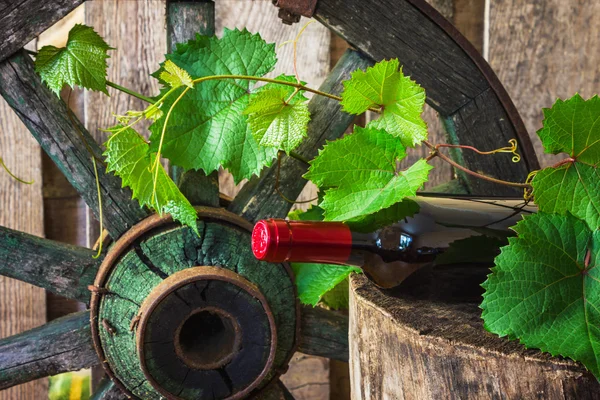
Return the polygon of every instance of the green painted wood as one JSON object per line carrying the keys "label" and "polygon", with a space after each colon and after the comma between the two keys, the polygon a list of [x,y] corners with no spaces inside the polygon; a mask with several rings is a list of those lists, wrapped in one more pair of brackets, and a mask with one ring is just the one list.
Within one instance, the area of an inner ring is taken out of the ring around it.
{"label": "green painted wood", "polygon": [[0,26],[2,26],[0,33],[0,62],[19,50],[44,31],[65,16],[76,7],[81,4],[85,0],[64,0],[56,1],[22,0],[14,0],[6,2],[4,1],[0,3]]}
{"label": "green painted wood", "polygon": [[88,311],[73,314],[53,321],[40,327],[0,340],[0,390],[22,383],[43,377],[54,375],[64,372],[77,370],[89,367],[100,363],[92,344],[91,333]]}
{"label": "green painted wood", "polygon": [[[102,297],[99,316],[100,337],[108,364],[124,385],[138,397],[151,400],[161,398],[145,379],[136,353],[135,332],[130,330],[130,323],[136,316],[142,303],[155,286],[168,276],[183,269],[195,266],[217,266],[229,269],[256,284],[267,300],[273,313],[277,328],[278,342],[274,364],[275,370],[284,367],[293,348],[296,330],[296,302],[293,283],[282,265],[261,262],[252,257],[249,233],[232,225],[219,223],[215,221],[198,221],[200,237],[188,228],[175,225],[163,228],[135,244],[116,266],[105,286],[109,292]],[[108,329],[103,325],[102,320],[106,320]],[[273,378],[274,370],[266,379]]]}
{"label": "green painted wood", "polygon": [[[214,2],[205,0],[187,1],[167,0],[167,44],[169,51],[173,51],[178,43],[182,43],[194,38],[196,34],[215,35],[215,7]],[[192,204],[219,207],[219,191],[218,172],[214,171],[207,176],[203,171],[185,171],[181,168],[176,166],[170,166],[170,174],[182,192]]]}
{"label": "green painted wood", "polygon": [[[244,186],[230,205],[228,209],[250,221],[256,221],[265,217],[281,218],[286,216],[292,205],[280,196],[275,190],[275,185],[278,167],[275,162],[272,167],[264,170],[260,177],[254,177]],[[314,158],[327,140],[333,140],[339,138],[353,121],[355,116],[344,113],[341,109],[339,102],[316,95],[309,103],[311,118],[308,128],[308,136],[298,148],[296,152],[308,160]],[[325,80],[319,89],[323,91],[339,95],[343,89],[342,81],[348,79],[351,73],[357,69],[364,69],[373,63],[369,60],[354,50],[348,50],[343,56]],[[307,181],[301,177],[307,170],[308,166],[298,160],[285,156],[281,158],[280,181],[280,188],[284,195],[289,199],[295,200],[305,186]]]}
{"label": "green painted wood", "polygon": [[[319,0],[315,12],[315,18],[374,60],[398,58],[403,66],[405,72],[426,89],[428,103],[439,112],[445,125],[449,143],[472,145],[487,150],[507,146],[509,139],[517,139],[524,160],[518,164],[511,163],[511,156],[480,156],[473,152],[454,153],[456,161],[473,170],[482,172],[501,179],[524,182],[529,172],[539,167],[531,141],[517,110],[488,64],[459,32],[424,0],[382,0],[374,1],[352,0]],[[521,195],[518,189],[498,185],[469,176],[458,174],[472,194],[487,195]]]}
{"label": "green painted wood", "polygon": [[329,358],[341,361],[348,362],[349,354],[348,334],[349,320],[347,315],[317,307],[303,306],[301,312],[301,339],[298,351],[308,354]]}
{"label": "green painted wood", "polygon": [[278,343],[274,365],[275,369],[283,367],[293,347],[296,325],[294,285],[289,276],[281,264],[275,264],[258,261],[253,255],[251,249],[250,234],[244,230],[228,225],[208,222],[198,226],[202,236],[197,236],[189,228],[179,228],[164,232],[149,239],[141,244],[142,249],[154,266],[170,275],[181,268],[205,265],[219,266],[236,272],[251,282],[255,283],[266,298],[274,315],[278,334]]}
{"label": "green painted wood", "polygon": [[98,217],[99,213],[96,182],[92,158],[92,154],[96,157],[101,189],[105,227],[113,238],[117,238],[150,213],[141,208],[138,202],[132,199],[132,193],[128,188],[121,188],[121,179],[111,174],[105,174],[105,167],[102,162],[102,150],[75,116],[70,117],[65,103],[47,88],[35,72],[31,58],[27,55],[21,52],[0,63],[0,93],[20,118],[53,161]]}
{"label": "green painted wood", "polygon": [[89,301],[90,293],[86,286],[92,284],[102,259],[93,259],[94,254],[93,250],[49,240],[0,226],[0,274],[29,283],[65,297],[85,302]]}
{"label": "green painted wood", "polygon": [[91,397],[91,400],[126,400],[127,396],[119,389],[113,381],[105,377],[99,384]]}

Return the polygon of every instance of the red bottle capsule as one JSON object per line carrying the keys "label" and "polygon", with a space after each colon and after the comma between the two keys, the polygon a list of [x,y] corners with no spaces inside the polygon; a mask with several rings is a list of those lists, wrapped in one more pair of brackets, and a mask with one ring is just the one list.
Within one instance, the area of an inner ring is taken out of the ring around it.
{"label": "red bottle capsule", "polygon": [[317,223],[306,221],[288,221],[280,219],[260,220],[255,226],[252,233],[252,249],[255,257],[261,260],[271,262],[283,262],[287,261],[338,264],[344,264],[348,261],[352,248],[352,233],[346,224],[335,222],[321,222]]}

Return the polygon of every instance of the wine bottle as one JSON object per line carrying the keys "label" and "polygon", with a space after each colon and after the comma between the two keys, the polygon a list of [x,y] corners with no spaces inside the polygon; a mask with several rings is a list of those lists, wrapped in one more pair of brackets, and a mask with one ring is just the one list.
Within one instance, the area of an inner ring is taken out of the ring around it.
{"label": "wine bottle", "polygon": [[535,212],[535,207],[526,205],[521,200],[429,197],[418,196],[415,200],[419,205],[419,212],[413,216],[370,233],[353,232],[349,225],[341,222],[291,221],[280,219],[267,219],[257,222],[252,233],[252,250],[257,259],[272,262],[289,262],[349,265],[361,268],[367,276],[379,286],[386,288],[395,287],[416,270],[435,261],[436,256],[446,251],[451,242],[479,235],[509,236],[508,228],[516,224],[523,214]]}

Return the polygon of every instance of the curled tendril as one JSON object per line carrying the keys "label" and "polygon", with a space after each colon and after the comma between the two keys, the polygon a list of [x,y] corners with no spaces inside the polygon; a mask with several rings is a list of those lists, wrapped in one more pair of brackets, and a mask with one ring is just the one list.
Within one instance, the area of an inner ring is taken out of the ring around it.
{"label": "curled tendril", "polygon": [[534,170],[529,173],[526,179],[525,183],[530,185],[530,187],[524,189],[524,193],[523,197],[526,202],[528,202],[532,200],[533,196],[533,190],[531,186],[531,183],[534,178],[540,170]]}

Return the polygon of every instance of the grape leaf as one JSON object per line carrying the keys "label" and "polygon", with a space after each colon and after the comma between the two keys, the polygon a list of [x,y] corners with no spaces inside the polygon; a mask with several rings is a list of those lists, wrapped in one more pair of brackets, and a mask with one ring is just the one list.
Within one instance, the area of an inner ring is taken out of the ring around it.
{"label": "grape leaf", "polygon": [[248,122],[253,135],[259,145],[281,149],[288,153],[299,145],[307,133],[307,127],[310,120],[310,114],[307,103],[308,99],[299,92],[290,98],[294,93],[294,87],[266,87],[252,97],[244,113],[249,115]]}
{"label": "grape leaf", "polygon": [[405,156],[405,149],[400,140],[382,130],[356,127],[353,134],[327,144],[315,159],[311,161],[311,166],[305,177],[313,182],[319,187],[326,188],[324,199],[320,205],[325,211],[325,219],[341,221],[354,219],[378,212],[397,203],[407,197],[414,196],[416,192],[427,180],[429,172],[432,168],[425,160],[420,160],[405,170],[400,170],[399,163]]}
{"label": "grape leaf", "polygon": [[344,111],[353,114],[360,114],[372,107],[378,107],[382,109],[381,116],[372,122],[367,126],[375,128],[382,129],[395,136],[400,138],[405,147],[413,147],[427,139],[427,125],[421,116],[425,102],[425,92],[423,88],[404,75],[397,59],[380,61],[365,71],[359,70],[352,73],[350,80],[344,82],[344,90],[342,94],[342,104]]}
{"label": "grape leaf", "polygon": [[586,101],[577,93],[574,97],[565,101],[558,99],[551,109],[544,109],[544,119],[543,128],[538,131],[546,152],[552,154],[567,153],[579,162],[596,166],[600,161],[600,99],[597,95]]}
{"label": "grape leaf", "polygon": [[[381,228],[395,223],[407,217],[411,217],[419,211],[419,205],[414,201],[407,198],[396,204],[372,214],[355,218],[344,222],[349,226],[352,231],[366,233],[373,232]],[[320,206],[313,205],[306,211],[297,210],[290,213],[287,217],[292,220],[324,220],[324,211]]]}
{"label": "grape leaf", "polygon": [[558,100],[552,108],[543,110],[545,116],[543,127],[538,133],[544,145],[546,151],[553,154],[567,153],[572,160],[560,166],[547,168],[539,172],[532,181],[533,191],[535,202],[543,212],[565,214],[569,212],[578,217],[586,220],[592,229],[600,227],[600,193],[598,165],[600,164],[600,99],[596,96],[586,101],[582,99],[580,95],[576,95],[567,101]]}
{"label": "grape leaf", "polygon": [[155,163],[156,155],[149,153],[149,146],[145,141],[142,136],[133,129],[118,125],[107,130],[113,134],[106,143],[106,150],[104,154],[108,165],[107,172],[113,172],[121,178],[124,186],[129,186],[133,192],[133,198],[138,200],[140,204],[154,209],[159,213],[168,213],[176,220],[189,227],[199,234],[196,222],[197,213],[193,207],[180,191],[161,165],[159,165],[158,178],[156,186],[156,196],[153,196],[154,182],[154,173],[150,170]]}
{"label": "grape leaf", "polygon": [[353,272],[361,273],[362,272],[359,268],[347,266],[330,265],[322,264],[300,263],[291,263],[296,277],[296,284],[298,288],[298,293],[300,301],[304,304],[315,305],[321,300],[322,296],[348,277]]}
{"label": "grape leaf", "polygon": [[332,289],[324,294],[321,298],[322,302],[326,305],[332,309],[337,310],[347,310],[349,307],[349,277],[343,280]]}
{"label": "grape leaf", "polygon": [[72,88],[76,85],[108,94],[106,84],[106,77],[108,50],[113,49],[92,28],[78,23],[70,30],[66,47],[60,48],[53,46],[45,46],[40,49],[35,60],[35,70],[52,91],[59,95],[64,84],[68,84]]}
{"label": "grape leaf", "polygon": [[375,213],[355,218],[345,221],[350,227],[352,231],[367,233],[372,232],[384,227],[395,223],[404,219],[405,218],[414,216],[419,210],[419,206],[415,201],[408,199],[403,199],[402,201],[394,204]]}
{"label": "grape leaf", "polygon": [[535,203],[539,206],[540,210],[549,213],[565,214],[569,212],[587,222],[592,230],[600,227],[600,183],[600,173],[597,168],[589,165],[574,162],[558,168],[547,168],[539,171],[532,182]]}
{"label": "grape leaf", "polygon": [[176,88],[184,85],[188,87],[193,88],[192,78],[186,71],[180,68],[171,60],[167,60],[163,65],[164,70],[160,74],[160,79],[173,88]]}
{"label": "grape leaf", "polygon": [[[260,146],[254,138],[248,126],[247,117],[243,112],[248,106],[250,94],[254,88],[254,82],[238,79],[204,81],[199,83],[183,97],[172,111],[164,139],[162,152],[173,164],[188,169],[202,169],[208,174],[222,166],[231,172],[236,183],[257,173],[264,167],[271,164],[277,153],[277,149]],[[245,30],[226,30],[222,38],[200,36],[184,44],[180,44],[174,52],[165,57],[189,73],[192,78],[220,75],[239,75],[262,76],[271,71],[276,63],[274,45],[266,43],[258,34],[254,35]],[[166,99],[162,107],[166,114],[151,125],[152,150],[157,150],[167,111],[185,88],[181,87]],[[160,77],[164,69],[164,65],[154,75]]]}
{"label": "grape leaf", "polygon": [[509,239],[509,246],[502,248],[501,253],[496,259],[496,265],[483,286],[486,290],[481,308],[486,329],[501,336],[507,336],[512,339],[518,338],[525,346],[538,348],[554,355],[559,354],[581,362],[600,379],[600,267],[600,231],[592,232],[584,222],[570,215],[545,214],[541,212],[527,217],[513,228],[519,236]]}

